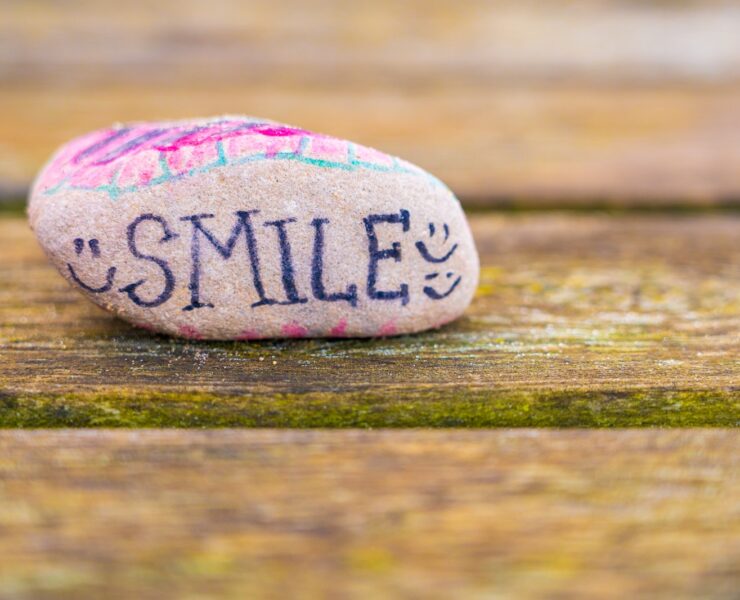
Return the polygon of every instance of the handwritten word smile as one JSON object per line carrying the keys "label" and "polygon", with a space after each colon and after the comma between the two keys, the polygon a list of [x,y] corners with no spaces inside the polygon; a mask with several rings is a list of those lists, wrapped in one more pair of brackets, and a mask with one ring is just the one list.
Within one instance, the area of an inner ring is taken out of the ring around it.
{"label": "handwritten word smile", "polygon": [[[166,257],[148,253],[140,248],[141,226],[148,224],[161,230],[159,245],[163,247],[186,232],[177,232],[174,225],[186,226],[189,234],[190,267],[187,287],[190,293],[190,302],[181,309],[187,311],[215,307],[202,288],[203,269],[201,260],[204,250],[215,251],[224,260],[231,260],[238,247],[244,249],[252,286],[258,298],[250,307],[303,304],[309,302],[308,292],[299,290],[289,232],[296,219],[288,218],[258,222],[260,210],[241,210],[234,213],[234,223],[226,239],[220,239],[207,227],[214,214],[204,213],[184,216],[174,223],[157,214],[143,213],[128,224],[126,231],[128,251],[134,259],[153,264],[160,270],[158,293],[143,293],[141,287],[149,281],[144,277],[131,282],[117,282],[118,267],[109,265],[101,281],[93,282],[83,279],[78,273],[82,270],[69,262],[65,265],[71,279],[88,293],[98,294],[114,291],[125,294],[132,303],[143,308],[156,308],[170,300],[178,282]],[[403,262],[402,242],[410,231],[411,213],[403,208],[397,213],[369,214],[362,219],[367,247],[365,259],[367,276],[362,290],[370,301],[397,301],[404,305],[410,302],[412,287],[407,281],[389,289],[382,284],[378,266],[384,261]],[[326,289],[324,261],[325,247],[331,223],[330,219],[321,217],[309,221],[313,236],[310,265],[310,295],[314,300],[324,302],[343,302],[352,307],[357,307],[361,287],[352,282],[339,289]],[[440,234],[433,240],[436,230],[434,223],[428,223],[428,240],[413,240],[411,246],[431,269],[441,269],[456,253],[459,244],[450,242],[450,228],[443,223],[444,239]],[[261,227],[272,229],[277,240],[282,290],[278,298],[267,293],[263,279],[262,249],[257,244],[257,232]],[[463,278],[452,271],[435,270],[425,274],[421,293],[430,300],[439,301],[454,293]],[[79,259],[102,260],[101,242],[97,239],[74,238],[74,250]],[[380,230],[397,239],[383,246],[377,237]],[[151,282],[146,289],[154,287]]]}

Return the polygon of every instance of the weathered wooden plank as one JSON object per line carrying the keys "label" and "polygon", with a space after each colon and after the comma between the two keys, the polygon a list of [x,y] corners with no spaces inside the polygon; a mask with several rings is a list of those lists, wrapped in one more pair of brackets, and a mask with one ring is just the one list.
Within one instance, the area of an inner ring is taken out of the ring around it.
{"label": "weathered wooden plank", "polygon": [[729,0],[662,1],[584,0],[474,0],[461,3],[455,0],[410,0],[400,3],[389,0],[360,0],[348,4],[342,0],[314,0],[309,11],[303,1],[222,0],[216,9],[197,0],[159,0],[155,11],[147,0],[129,0],[124,4],[110,0],[68,0],[63,6],[53,0],[3,0],[0,18],[0,81],[82,82],[87,81],[237,82],[250,85],[257,81],[287,81],[339,86],[351,81],[405,85],[445,79],[456,85],[461,82],[542,81],[561,79],[594,82],[666,81],[684,83],[730,81],[740,78],[740,6]]}
{"label": "weathered wooden plank", "polygon": [[740,581],[740,517],[737,500],[740,495],[740,437],[736,431],[529,431],[481,432],[306,432],[266,431],[170,432],[4,432],[0,437],[0,595],[5,598],[173,598],[177,597],[404,598],[496,597],[535,598],[734,598]]}
{"label": "weathered wooden plank", "polygon": [[710,0],[683,2],[574,2],[415,0],[409,2],[318,0],[307,11],[302,1],[220,1],[217,9],[196,0],[162,0],[154,11],[145,0],[122,2],[74,0],[63,5],[50,0],[4,1],[0,13],[0,195],[20,197],[53,148],[72,136],[121,120],[189,117],[229,112],[257,114],[347,137],[418,162],[448,182],[468,205],[611,204],[615,205],[738,204],[740,197],[740,36],[740,7],[733,2]]}
{"label": "weathered wooden plank", "polygon": [[740,88],[736,86],[695,88],[552,86],[453,86],[441,81],[427,86],[408,88],[361,86],[317,89],[305,86],[222,85],[213,87],[139,85],[124,87],[6,87],[0,91],[0,186],[9,195],[22,196],[33,176],[58,145],[79,134],[122,120],[189,117],[230,112],[267,116],[361,142],[404,157],[430,170],[449,184],[467,206],[610,206],[737,205],[740,194]]}
{"label": "weathered wooden plank", "polygon": [[472,224],[482,258],[482,277],[479,292],[466,317],[440,330],[415,336],[370,340],[301,340],[253,343],[203,343],[169,339],[133,329],[83,300],[47,263],[21,218],[0,219],[0,424],[7,426],[194,426],[217,425],[291,426],[688,425],[736,425],[740,420],[740,270],[739,217],[735,215],[623,216],[533,214],[529,215],[473,215]]}

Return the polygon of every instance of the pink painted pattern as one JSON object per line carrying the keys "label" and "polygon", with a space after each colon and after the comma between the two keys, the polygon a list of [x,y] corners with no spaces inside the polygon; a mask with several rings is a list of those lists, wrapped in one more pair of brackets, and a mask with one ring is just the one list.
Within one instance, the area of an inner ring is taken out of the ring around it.
{"label": "pink painted pattern", "polygon": [[330,336],[340,337],[346,335],[346,332],[348,324],[346,319],[341,319],[337,325],[333,327],[330,331]]}
{"label": "pink painted pattern", "polygon": [[260,333],[254,330],[246,329],[239,334],[235,339],[241,341],[250,341],[259,340],[265,338]]}
{"label": "pink painted pattern", "polygon": [[183,325],[178,328],[179,335],[185,338],[190,339],[198,340],[203,339],[204,336],[193,326],[189,325]]}
{"label": "pink painted pattern", "polygon": [[397,328],[394,320],[390,320],[381,326],[378,331],[378,336],[391,336],[397,334]]}
{"label": "pink painted pattern", "polygon": [[61,148],[41,174],[37,189],[50,196],[64,189],[103,191],[114,199],[126,193],[230,165],[269,160],[292,160],[317,167],[351,171],[363,169],[385,172],[408,173],[425,177],[438,184],[432,176],[411,164],[378,151],[347,141],[289,126],[246,117],[226,117],[212,120],[160,123],[137,123],[97,131],[75,139]]}
{"label": "pink painted pattern", "polygon": [[287,337],[292,338],[302,338],[308,336],[308,329],[295,322],[291,322],[282,326],[281,330],[283,334]]}

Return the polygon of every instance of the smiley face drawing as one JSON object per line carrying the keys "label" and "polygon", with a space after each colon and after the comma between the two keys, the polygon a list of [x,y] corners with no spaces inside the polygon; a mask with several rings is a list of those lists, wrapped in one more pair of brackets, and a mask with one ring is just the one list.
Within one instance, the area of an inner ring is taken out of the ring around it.
{"label": "smiley face drawing", "polygon": [[[67,268],[70,275],[75,282],[86,291],[93,293],[103,293],[108,291],[112,288],[116,270],[115,266],[108,268],[104,284],[100,286],[91,285],[85,282],[80,278],[71,264],[67,263]],[[101,255],[99,241],[94,238],[87,240],[87,245],[91,254],[93,259],[98,259]],[[81,238],[76,238],[73,242],[76,255],[81,256],[85,249],[85,241]]]}
{"label": "smiley face drawing", "polygon": [[[448,243],[450,236],[450,228],[446,222],[442,226],[442,233],[436,236],[436,245],[441,253],[440,257],[431,252],[426,242],[419,240],[415,245],[422,258],[430,264],[442,266],[452,257],[458,248],[457,242],[448,247]],[[429,281],[442,279],[445,283],[438,287],[449,286],[441,291],[431,284],[424,286],[423,291],[426,296],[433,300],[440,300],[449,296],[458,286],[462,280],[462,276],[455,277],[455,272],[448,271],[443,274],[438,270],[425,275],[425,280]],[[438,232],[434,223],[428,223],[429,245],[433,244],[432,240]]]}

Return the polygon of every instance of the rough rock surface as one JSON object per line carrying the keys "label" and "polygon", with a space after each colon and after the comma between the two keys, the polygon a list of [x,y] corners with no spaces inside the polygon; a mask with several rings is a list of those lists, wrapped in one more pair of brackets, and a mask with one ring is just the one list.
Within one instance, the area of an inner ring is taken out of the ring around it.
{"label": "rough rock surface", "polygon": [[380,336],[414,332],[440,326],[460,316],[472,298],[478,279],[478,257],[465,216],[455,196],[437,179],[414,165],[357,144],[262,119],[229,116],[202,120],[122,125],[84,135],[62,147],[40,174],[32,190],[28,209],[32,230],[59,271],[94,302],[137,325],[167,334],[206,339],[255,339],[275,337]]}

